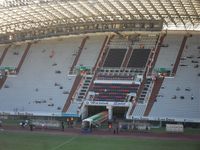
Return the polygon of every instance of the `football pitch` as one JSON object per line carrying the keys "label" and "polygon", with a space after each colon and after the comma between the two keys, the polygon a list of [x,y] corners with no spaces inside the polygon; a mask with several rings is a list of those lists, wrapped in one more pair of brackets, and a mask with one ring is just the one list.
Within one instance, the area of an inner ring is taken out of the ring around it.
{"label": "football pitch", "polygon": [[0,132],[0,150],[200,150],[200,141],[188,141],[166,140],[143,139],[132,138],[124,137],[110,137],[102,136],[78,135],[55,135],[43,133],[20,133],[4,132]]}

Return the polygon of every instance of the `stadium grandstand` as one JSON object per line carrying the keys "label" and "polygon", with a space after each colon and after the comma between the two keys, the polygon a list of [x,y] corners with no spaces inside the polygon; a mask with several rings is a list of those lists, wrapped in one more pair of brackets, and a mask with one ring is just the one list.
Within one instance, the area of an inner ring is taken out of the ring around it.
{"label": "stadium grandstand", "polygon": [[85,119],[99,113],[106,111],[107,120],[112,121],[116,119],[133,121],[134,120],[184,122],[195,123],[200,123],[200,0],[0,0],[0,111],[0,115],[32,116],[63,117],[70,117]]}

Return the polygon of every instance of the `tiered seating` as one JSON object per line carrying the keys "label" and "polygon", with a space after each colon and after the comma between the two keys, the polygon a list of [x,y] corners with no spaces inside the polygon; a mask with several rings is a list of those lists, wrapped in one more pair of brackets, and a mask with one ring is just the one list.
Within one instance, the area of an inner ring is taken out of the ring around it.
{"label": "tiered seating", "polygon": [[162,45],[163,45],[160,50],[159,55],[156,62],[155,67],[156,68],[166,68],[172,70],[173,67],[175,63],[177,55],[181,45],[183,37],[183,35],[179,35],[167,34],[166,37],[165,37]]}
{"label": "tiered seating", "polygon": [[127,51],[124,58],[123,62],[121,66],[123,67],[127,67],[129,61],[132,55],[133,50],[131,46],[130,46]]}
{"label": "tiered seating", "polygon": [[154,80],[154,84],[153,85],[151,94],[148,100],[148,103],[146,109],[144,113],[144,116],[148,116],[150,111],[151,111],[152,108],[154,103],[156,100],[157,95],[159,92],[161,87],[164,80],[164,77],[158,77]]}
{"label": "tiered seating", "polygon": [[95,71],[98,69],[96,68],[102,67],[104,62],[106,58],[106,54],[107,54],[109,50],[108,46],[110,42],[114,37],[116,35],[108,35],[106,36],[101,48],[95,64],[93,68],[93,71]]}
{"label": "tiered seating", "polygon": [[[82,38],[80,37],[71,37],[66,39],[50,40],[43,40],[36,43],[32,45],[30,50],[25,60],[17,77],[8,79],[5,84],[8,86],[0,91],[0,104],[1,102],[0,110],[6,112],[10,112],[14,113],[21,112],[26,112],[33,113],[37,115],[50,115],[59,113],[63,110],[68,113],[70,110],[62,109],[69,95],[75,79],[75,76],[66,76],[69,71],[80,45]],[[105,36],[95,36],[88,39],[85,46],[86,49],[83,49],[84,53],[81,54],[78,60],[77,64],[92,65],[90,66],[94,65],[94,61],[97,57]],[[15,49],[11,49],[11,54],[9,54],[10,48],[7,54],[11,55],[13,58],[5,58],[8,65],[16,63],[17,61],[15,58],[21,58],[22,54]],[[13,99],[16,101],[15,105],[13,105]],[[27,44],[25,44],[23,50],[24,50]],[[68,107],[71,109],[71,105]]]}
{"label": "tiered seating", "polygon": [[130,37],[130,40],[132,40],[133,48],[134,49],[142,48],[146,49],[150,49],[154,48],[157,41],[158,35],[156,34],[146,35],[148,34],[140,34],[142,35],[133,36],[133,38]]}
{"label": "tiered seating", "polygon": [[96,62],[98,55],[103,44],[105,37],[105,35],[101,35],[97,36],[90,36],[86,43],[85,44],[85,45],[83,49],[79,59],[77,63],[77,66],[84,65],[82,66],[86,66],[93,67],[95,63],[93,62]]}
{"label": "tiered seating", "polygon": [[80,105],[80,103],[76,102],[72,102],[68,109],[67,108],[67,112],[65,113],[70,114],[76,115],[79,113],[77,111]]}
{"label": "tiered seating", "polygon": [[[46,115],[50,115],[58,113],[61,113],[62,109],[69,94],[71,88],[74,82],[75,76],[67,76],[74,58],[74,50],[77,49],[81,42],[81,37],[72,37],[67,39],[55,40],[44,40],[32,45],[28,54],[23,64],[17,77],[13,78],[8,78],[5,84],[9,86],[9,88],[3,88],[0,92],[0,110],[6,112],[10,112],[14,113],[19,112],[27,112],[37,114]],[[14,63],[12,62],[17,60],[10,58],[9,59],[7,55],[6,61],[9,65]],[[19,57],[20,53],[16,56],[11,53],[12,57]],[[52,51],[54,51],[54,55],[52,55]]]}
{"label": "tiered seating", "polygon": [[107,56],[105,61],[103,67],[120,67],[122,63],[127,50],[128,49],[110,49]]}
{"label": "tiered seating", "polygon": [[[1,65],[5,56],[7,52],[9,47],[7,46],[8,47],[5,46],[1,46],[0,49],[0,68],[1,66]],[[1,88],[4,82],[3,80],[2,82],[3,78],[5,78],[4,75],[5,75],[5,71],[1,68],[3,70],[0,70],[0,88]]]}
{"label": "tiered seating", "polygon": [[151,50],[149,49],[134,49],[132,53],[132,55],[130,59],[127,67],[145,68],[143,67],[145,67],[149,56]]}
{"label": "tiered seating", "polygon": [[115,36],[111,41],[109,45],[109,48],[112,49],[128,49],[126,48],[130,45],[130,41],[127,41],[129,40],[123,37]]}
{"label": "tiered seating", "polygon": [[134,80],[134,76],[130,74],[122,75],[124,74],[120,75],[122,74],[112,74],[110,75],[106,73],[98,73],[97,77],[95,78],[98,80],[105,80],[103,79],[110,80]]}
{"label": "tiered seating", "polygon": [[103,67],[99,69],[99,72],[103,73],[101,74],[106,74],[110,76],[114,75],[112,74],[117,74],[121,76],[125,76],[129,75],[127,76],[132,75],[130,76],[138,75],[142,75],[144,72],[144,68],[109,68],[105,67],[104,69]]}
{"label": "tiered seating", "polygon": [[147,105],[145,104],[137,103],[133,112],[132,116],[135,117],[139,117],[143,116],[144,113]]}
{"label": "tiered seating", "polygon": [[[199,99],[200,95],[199,91],[200,87],[200,83],[199,68],[198,66],[200,62],[200,54],[198,49],[200,41],[200,36],[198,35],[192,35],[194,36],[188,38],[186,44],[186,46],[183,52],[181,59],[175,78],[166,78],[156,99],[157,102],[155,102],[151,112],[150,113],[149,117],[170,118],[184,120],[184,119],[195,120],[200,120],[199,113],[200,115],[200,101]],[[176,35],[175,34],[173,39],[175,39]],[[182,40],[182,36],[180,39]],[[175,42],[174,45],[176,45]]]}
{"label": "tiered seating", "polygon": [[0,49],[0,67],[6,54],[11,45],[6,45],[8,46],[1,46]]}
{"label": "tiered seating", "polygon": [[78,88],[82,78],[82,76],[78,75],[77,75],[74,82],[69,94],[69,96],[68,96],[62,111],[65,112],[67,111],[70,106],[73,99],[73,95],[74,95],[77,89]]}
{"label": "tiered seating", "polygon": [[[8,72],[4,70],[3,70],[2,74],[4,75],[2,77],[1,75],[0,84],[0,90],[3,86],[3,84],[6,88],[10,86],[6,85],[4,85],[4,84],[7,79],[7,75],[10,74],[18,74],[19,71],[22,65],[28,51],[30,47],[30,43],[25,50],[26,44],[22,45],[13,45],[10,50],[9,52],[8,50],[10,46],[9,46],[5,49],[3,54],[1,58],[1,67],[10,68],[10,67],[15,69],[9,70]],[[8,61],[8,59],[13,59],[12,61]]]}
{"label": "tiered seating", "polygon": [[86,42],[88,38],[88,36],[87,36],[83,38],[80,46],[78,50],[75,55],[76,55],[76,56],[72,64],[70,71],[71,73],[73,71],[75,66],[76,66],[80,56],[82,52]]}
{"label": "tiered seating", "polygon": [[5,56],[3,61],[1,65],[2,66],[6,67],[7,66],[12,67],[16,67],[16,69],[20,61],[24,51],[26,49],[27,45],[28,44],[24,44],[22,45],[14,45],[10,47],[6,55]]}
{"label": "tiered seating", "polygon": [[172,71],[172,74],[175,75],[179,64],[180,62],[180,61],[183,51],[184,50],[187,38],[187,36],[184,36],[183,40],[181,44],[179,52],[178,52],[176,60]]}
{"label": "tiered seating", "polygon": [[126,99],[127,94],[132,93],[132,92],[135,93],[137,92],[138,86],[137,84],[109,84],[103,83],[105,84],[96,84],[98,83],[94,84],[93,91],[96,93],[95,96],[94,100],[107,101],[125,101]]}
{"label": "tiered seating", "polygon": [[6,47],[7,46],[0,46],[0,57],[1,57]]}
{"label": "tiered seating", "polygon": [[146,80],[146,81],[144,85],[144,87],[138,100],[138,103],[143,103],[147,101],[149,95],[147,95],[151,93],[149,93],[151,89],[150,85],[152,84],[152,80],[153,79],[149,78],[147,79]]}

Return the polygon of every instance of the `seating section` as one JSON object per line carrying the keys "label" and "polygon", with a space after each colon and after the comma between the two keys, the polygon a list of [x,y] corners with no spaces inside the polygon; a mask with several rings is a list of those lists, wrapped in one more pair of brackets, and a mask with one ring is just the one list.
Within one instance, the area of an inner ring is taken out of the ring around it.
{"label": "seating section", "polygon": [[[195,34],[191,37],[188,37],[178,68],[175,78],[166,78],[163,83],[163,84],[152,109],[149,116],[151,117],[164,118],[164,117],[177,119],[177,118],[181,120],[187,119],[191,120],[192,119],[200,120],[199,116],[200,112],[200,99],[199,101],[200,93],[199,91],[200,87],[200,73],[199,69],[200,61],[200,55],[198,47],[199,47],[200,40],[200,36]],[[163,65],[161,62],[160,64],[156,64],[160,67],[159,65]],[[174,35],[173,39],[175,39],[176,35]],[[181,41],[184,38],[180,37]],[[173,43],[174,47],[177,44]],[[170,62],[171,58],[169,58]],[[168,43],[171,45],[173,44]]]}
{"label": "seating section", "polygon": [[1,59],[3,59],[3,55],[4,51],[6,48],[7,47],[9,46],[0,46],[0,60],[0,64],[1,66],[1,62],[4,60],[2,60]]}
{"label": "seating section", "polygon": [[181,45],[182,41],[184,35],[178,34],[180,35],[171,34],[167,34],[165,38],[164,39],[162,46],[160,50],[159,55],[158,57],[154,68],[156,69],[157,68],[165,68],[171,70],[172,70],[173,67],[175,63],[177,55]]}
{"label": "seating section", "polygon": [[13,45],[9,48],[7,53],[4,58],[4,59],[1,65],[3,67],[17,67],[19,63],[19,61],[20,61],[23,54],[27,46],[27,44],[23,44],[21,45]]}
{"label": "seating section", "polygon": [[80,45],[78,49],[74,54],[75,58],[74,59],[70,70],[70,74],[73,74],[74,70],[76,70],[75,66],[77,65],[79,59],[84,47],[86,42],[87,42],[88,38],[88,36],[85,36],[82,40]]}
{"label": "seating section", "polygon": [[147,104],[145,104],[137,103],[133,112],[132,116],[135,117],[139,117],[143,116],[144,113],[146,108]]}
{"label": "seating section", "polygon": [[158,37],[158,34],[157,34],[151,33],[153,34],[139,34],[131,35],[130,34],[129,39],[132,43],[132,48],[135,49],[141,49],[139,48],[147,49],[151,49],[155,47]]}
{"label": "seating section", "polygon": [[144,83],[144,87],[139,98],[138,99],[138,103],[145,103],[149,97],[150,96],[150,92],[152,89],[151,90],[152,86],[151,88],[152,84],[152,80],[153,79],[149,78],[145,80],[147,81]]}
{"label": "seating section", "polygon": [[90,100],[92,95],[93,98],[91,99],[98,101],[128,101],[128,94],[133,94],[137,93],[137,92],[140,82],[136,75],[138,75],[142,74],[142,70],[139,71],[138,69],[123,68],[119,69],[115,68],[113,69],[101,68],[96,74],[96,76],[90,89],[91,96],[90,93],[88,97]]}
{"label": "seating section", "polygon": [[134,49],[133,51],[127,67],[145,68],[143,67],[145,67],[149,56],[151,50],[149,49]]}
{"label": "seating section", "polygon": [[93,90],[95,93],[95,95],[94,100],[101,101],[126,101],[126,96],[130,93],[136,93],[139,85],[135,84],[114,84],[116,83],[110,84],[103,83],[101,84],[98,83],[94,84]]}
{"label": "seating section", "polygon": [[[4,112],[19,113],[17,112],[25,113],[26,112],[33,113],[36,115],[42,115],[46,114],[50,115],[60,113],[62,112],[65,103],[69,95],[74,82],[76,76],[73,75],[67,76],[71,66],[75,59],[77,50],[78,50],[83,38],[81,37],[71,37],[67,38],[63,38],[48,40],[43,40],[32,44],[30,49],[26,57],[19,73],[15,78],[8,78],[4,85],[6,85],[0,92],[0,104],[1,102],[0,110]],[[105,39],[105,35],[101,35],[97,36],[92,36],[88,38],[86,43],[77,63],[78,65],[93,66],[95,61],[97,58],[101,47]],[[28,44],[23,45],[15,45],[9,48],[8,52],[3,63],[10,66],[17,66],[20,57]],[[12,105],[13,99],[18,102],[16,105]],[[70,104],[68,112],[70,111],[72,106]],[[3,51],[3,47],[1,51]]]}
{"label": "seating section", "polygon": [[[74,61],[83,37],[79,36],[72,36],[65,38],[40,40],[32,44],[26,56],[19,72],[16,76],[8,76],[0,91],[0,113],[3,112],[14,114],[28,114],[53,116],[64,114],[70,114],[77,115],[81,104],[84,100],[126,102],[128,99],[137,97],[133,103],[133,108],[128,114],[130,118],[134,117],[139,118],[143,116],[158,119],[166,118],[171,119],[176,119],[184,121],[196,119],[200,122],[200,91],[200,35],[195,33],[190,37],[188,36],[183,50],[175,76],[171,77],[164,77],[160,88],[156,89],[157,93],[152,91],[155,84],[151,78],[159,76],[156,72],[146,75],[146,67],[150,52],[154,47],[158,36],[136,35],[123,38],[117,35],[112,37],[108,41],[105,35],[100,35],[90,36],[87,41],[79,58],[76,62],[76,66],[85,66],[94,67],[99,55],[102,45],[107,41],[105,48],[101,55],[106,58],[98,61],[102,61],[93,74],[78,74],[81,79],[75,84],[76,75],[69,75],[70,69]],[[182,42],[185,35],[181,33],[177,34],[167,33],[161,46],[154,69],[172,71]],[[27,43],[21,44],[13,44],[8,50],[2,62],[1,67],[17,67],[27,45]],[[6,46],[0,46],[0,57],[1,57]],[[132,55],[128,62],[123,61],[130,58],[126,56],[126,53]],[[148,102],[150,96],[152,100],[148,108]],[[69,105],[65,102],[69,98],[70,102]],[[68,106],[64,111],[63,110],[65,104]],[[69,92],[74,89],[73,94]],[[127,53],[129,48],[131,51]],[[156,53],[152,51],[152,55]]]}
{"label": "seating section", "polygon": [[67,111],[66,114],[71,114],[76,115],[79,113],[77,111],[81,104],[81,103],[76,102],[72,102]]}
{"label": "seating section", "polygon": [[[7,79],[8,75],[15,75],[19,72],[27,53],[30,47],[30,44],[27,45],[29,45],[26,49],[26,44],[22,44],[24,45],[13,45],[13,47],[7,46],[7,47],[4,51],[2,55],[0,64],[1,68],[5,68],[1,70],[0,84],[0,88],[1,90],[3,86],[7,87],[6,88],[10,86],[4,84]],[[8,61],[7,59],[12,59],[12,61]]]}
{"label": "seating section", "polygon": [[[2,68],[1,63],[2,63],[4,58],[3,54],[6,47],[7,46],[0,46],[0,68],[1,66]],[[3,70],[0,70],[0,79],[1,79],[4,73],[4,70],[1,68]]]}
{"label": "seating section", "polygon": [[107,56],[105,61],[103,67],[120,67],[122,63],[127,50],[128,49],[110,49]]}
{"label": "seating section", "polygon": [[[75,37],[70,38],[55,40],[44,40],[32,45],[29,51],[18,75],[14,78],[8,78],[5,83],[7,86],[7,88],[3,88],[0,92],[0,110],[6,112],[10,112],[15,113],[20,112],[24,112],[34,113],[35,115],[44,114],[48,114],[52,115],[61,112],[69,93],[74,81],[75,76],[67,76],[69,70],[74,59],[74,50],[77,49],[81,42],[81,38]],[[7,62],[6,64],[14,64],[14,60],[16,62],[13,57],[19,57],[18,55],[16,56],[11,53],[8,59],[8,55],[4,63]],[[19,49],[17,49],[11,51],[14,52]]]}
{"label": "seating section", "polygon": [[112,49],[127,49],[127,47],[131,44],[129,40],[126,38],[122,36],[118,35],[117,37],[117,35],[110,41],[109,48]]}
{"label": "seating section", "polygon": [[105,35],[100,35],[96,36],[90,36],[86,43],[85,44],[84,48],[83,49],[80,57],[77,64],[79,66],[84,66],[93,67],[97,59],[99,53],[104,41],[105,37]]}
{"label": "seating section", "polygon": [[130,74],[116,73],[112,74],[114,73],[98,73],[97,77],[95,78],[98,80],[106,80],[104,79],[109,80],[134,80],[134,76]]}

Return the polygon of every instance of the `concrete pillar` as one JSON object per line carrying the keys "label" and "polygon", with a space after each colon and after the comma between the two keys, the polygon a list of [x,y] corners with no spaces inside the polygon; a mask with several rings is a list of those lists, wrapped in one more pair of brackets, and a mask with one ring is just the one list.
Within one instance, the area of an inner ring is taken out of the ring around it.
{"label": "concrete pillar", "polygon": [[85,105],[82,112],[81,117],[82,120],[86,118],[87,118],[88,114],[88,106]]}
{"label": "concrete pillar", "polygon": [[107,106],[108,112],[108,120],[111,121],[112,121],[113,117],[113,107],[111,106]]}

